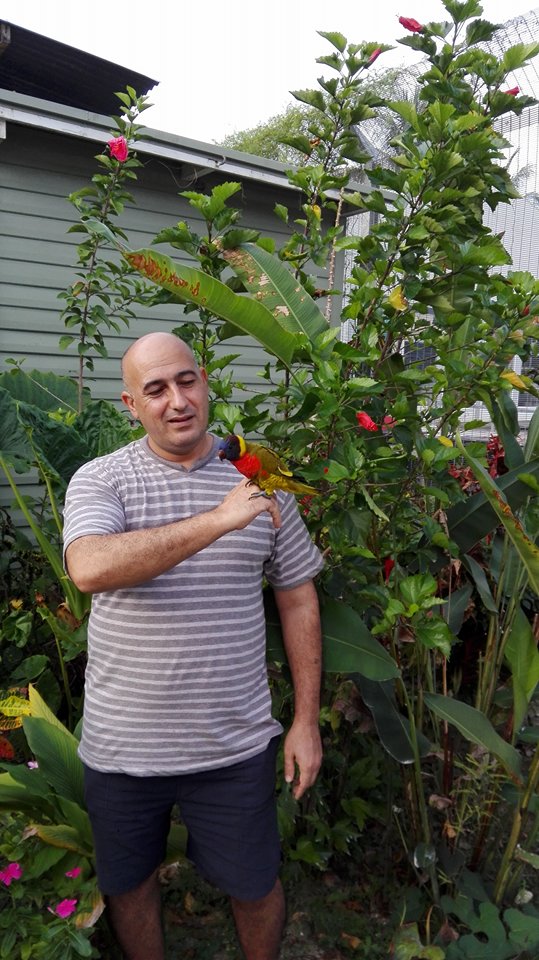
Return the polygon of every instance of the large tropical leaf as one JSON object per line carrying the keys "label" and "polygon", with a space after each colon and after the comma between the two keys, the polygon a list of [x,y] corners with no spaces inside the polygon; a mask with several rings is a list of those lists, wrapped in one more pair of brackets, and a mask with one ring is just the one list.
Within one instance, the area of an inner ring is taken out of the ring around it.
{"label": "large tropical leaf", "polygon": [[30,684],[28,692],[31,716],[40,718],[64,732],[68,733],[66,728],[50,709],[44,699],[42,698],[34,684]]}
{"label": "large tropical leaf", "polygon": [[52,825],[48,824],[32,823],[31,827],[42,841],[53,846],[69,850],[85,857],[93,857],[93,845],[88,846],[84,841],[77,829],[69,824]]}
{"label": "large tropical leaf", "polygon": [[253,337],[270,352],[286,364],[290,363],[296,344],[294,336],[280,325],[267,308],[255,300],[232,292],[229,287],[199,270],[173,261],[167,256],[148,249],[133,251],[123,251],[123,255],[134,268],[161,287],[197,305],[234,324],[240,331]]}
{"label": "large tropical leaf", "polygon": [[[323,664],[325,672],[334,673],[358,673],[373,680],[384,680],[393,679],[400,675],[398,667],[387,651],[371,634],[357,613],[345,604],[331,599],[325,599],[321,611],[323,642]],[[286,655],[283,644],[279,618],[272,591],[264,591],[267,641],[267,657],[269,661],[286,662]]]}
{"label": "large tropical leaf", "polygon": [[18,416],[34,452],[34,459],[45,476],[61,480],[66,485],[79,467],[89,459],[86,445],[75,428],[51,417],[44,411],[23,401],[18,402]]}
{"label": "large tropical leaf", "polygon": [[[491,532],[500,524],[499,516],[483,491],[454,506],[447,511],[447,521],[450,538],[456,542],[463,553],[467,553],[478,541]],[[522,467],[510,471],[492,483],[496,490],[501,491],[511,510],[516,511],[525,504],[533,493],[529,486],[518,478],[524,472],[539,479],[539,456]]]}
{"label": "large tropical leaf", "polygon": [[72,801],[84,808],[83,783],[83,771],[82,764],[77,754],[78,742],[66,729],[59,728],[40,717],[24,717],[23,729],[30,748],[38,760],[40,772],[51,786],[60,796]]}
{"label": "large tropical leaf", "polygon": [[[69,377],[63,377],[52,373],[35,370],[25,371],[15,367],[13,370],[0,374],[0,386],[8,391],[14,399],[23,401],[45,411],[55,411],[59,409],[64,409],[76,412],[78,408],[78,384]],[[90,400],[90,390],[86,387],[83,392],[85,401]]]}
{"label": "large tropical leaf", "polygon": [[[539,592],[539,549],[525,533],[520,523],[512,511],[505,496],[485,469],[468,451],[457,435],[457,444],[473,472],[481,488],[498,519],[498,522],[502,524],[519,555],[526,569],[530,584],[537,594]],[[528,464],[526,472],[530,473]]]}
{"label": "large tropical leaf", "polygon": [[521,781],[520,757],[517,751],[498,734],[486,716],[480,711],[468,704],[439,694],[425,693],[424,697],[426,705],[443,720],[455,726],[467,741],[478,745],[497,757],[506,769],[516,780]]}
{"label": "large tropical leaf", "polygon": [[[21,811],[33,817],[44,816],[54,820],[55,812],[54,806],[47,798],[50,793],[50,789],[45,781],[25,783],[18,775],[21,767],[13,765],[13,769],[8,772],[0,773],[0,810]],[[39,772],[26,769],[31,774]]]}
{"label": "large tropical leaf", "polygon": [[539,654],[531,625],[520,606],[516,613],[510,633],[504,649],[505,656],[511,669],[513,686],[514,704],[514,725],[515,732],[519,730],[525,718],[529,702],[539,681]]}
{"label": "large tropical leaf", "polygon": [[33,452],[24,429],[19,419],[17,404],[9,392],[0,387],[0,466],[6,473],[6,468],[10,468],[19,473],[30,471],[33,461]]}
{"label": "large tropical leaf", "polygon": [[344,603],[329,599],[324,602],[321,613],[324,644],[324,669],[329,672],[348,673],[358,673],[372,680],[384,680],[393,679],[399,676],[399,670],[395,662],[385,648],[374,638],[357,613]]}
{"label": "large tropical leaf", "polygon": [[[369,680],[365,677],[358,677],[358,683],[363,700],[370,710],[382,745],[390,755],[401,764],[411,764],[415,758],[414,745],[409,720],[398,711],[395,695],[395,685],[392,681],[378,682]],[[417,745],[420,756],[425,756],[431,749],[430,741],[422,734],[417,733]]]}
{"label": "large tropical leaf", "polygon": [[528,462],[539,456],[539,408],[538,406],[532,417],[528,428],[525,446],[524,449],[525,460]]}
{"label": "large tropical leaf", "polygon": [[133,429],[127,417],[120,412],[112,403],[104,400],[91,401],[76,418],[76,428],[86,444],[87,460],[113,452],[141,435],[141,431]]}
{"label": "large tropical leaf", "polygon": [[247,243],[233,249],[223,249],[222,255],[250,293],[269,310],[281,326],[293,333],[304,333],[312,344],[319,334],[327,330],[328,324],[314,301],[285,265],[274,256],[255,244]]}

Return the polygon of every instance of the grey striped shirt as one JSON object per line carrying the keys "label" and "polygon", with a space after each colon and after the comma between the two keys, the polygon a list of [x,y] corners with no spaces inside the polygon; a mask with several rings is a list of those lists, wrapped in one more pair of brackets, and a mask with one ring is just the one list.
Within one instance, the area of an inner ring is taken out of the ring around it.
{"label": "grey striped shirt", "polygon": [[[292,495],[278,493],[283,523],[277,531],[265,512],[243,530],[231,532],[167,572],[139,586],[94,595],[89,625],[83,732],[79,755],[93,769],[141,775],[166,775],[229,765],[259,753],[281,728],[272,716],[265,657],[265,626],[262,596],[262,576],[278,589],[292,588],[312,578],[322,568],[322,560],[303,523]],[[231,464],[217,459],[217,439],[209,455],[189,469],[156,456],[143,438],[81,467],[70,481],[65,504],[64,549],[77,538],[97,534],[110,534],[163,525],[213,509],[242,478]]]}

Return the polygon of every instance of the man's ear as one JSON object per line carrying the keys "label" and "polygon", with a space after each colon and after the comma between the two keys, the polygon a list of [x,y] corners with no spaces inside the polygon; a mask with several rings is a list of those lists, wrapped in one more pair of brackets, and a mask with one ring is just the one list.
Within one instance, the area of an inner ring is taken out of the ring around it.
{"label": "man's ear", "polygon": [[138,419],[138,415],[134,399],[128,392],[124,391],[121,395],[121,399],[123,403],[127,406],[134,419]]}
{"label": "man's ear", "polygon": [[208,382],[208,375],[206,370],[203,366],[202,368],[201,366],[200,371],[202,378],[207,385]]}

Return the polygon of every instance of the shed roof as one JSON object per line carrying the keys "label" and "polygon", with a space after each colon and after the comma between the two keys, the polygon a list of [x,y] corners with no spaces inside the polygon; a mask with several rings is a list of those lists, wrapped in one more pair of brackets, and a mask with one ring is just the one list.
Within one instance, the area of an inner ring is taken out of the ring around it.
{"label": "shed roof", "polygon": [[0,21],[0,87],[12,91],[99,114],[109,115],[116,112],[119,103],[113,92],[125,89],[128,85],[134,88],[139,96],[147,93],[158,81],[142,74],[6,21]]}

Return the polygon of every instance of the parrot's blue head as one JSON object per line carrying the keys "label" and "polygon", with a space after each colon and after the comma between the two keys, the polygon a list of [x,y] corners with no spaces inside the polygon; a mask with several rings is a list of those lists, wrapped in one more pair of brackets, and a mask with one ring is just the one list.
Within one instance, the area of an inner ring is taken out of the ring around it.
{"label": "parrot's blue head", "polygon": [[230,434],[225,439],[220,442],[218,456],[222,460],[237,461],[245,451],[245,444],[242,438],[235,434]]}

